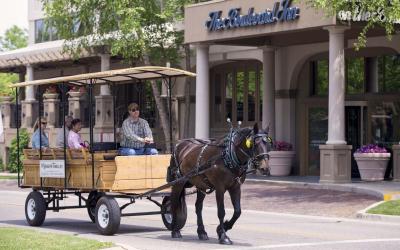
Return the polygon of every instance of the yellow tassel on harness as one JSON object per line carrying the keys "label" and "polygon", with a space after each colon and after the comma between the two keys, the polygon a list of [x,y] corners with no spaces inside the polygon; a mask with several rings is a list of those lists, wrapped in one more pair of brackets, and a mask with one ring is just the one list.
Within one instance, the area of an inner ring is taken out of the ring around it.
{"label": "yellow tassel on harness", "polygon": [[252,147],[252,143],[251,139],[246,139],[246,142],[245,143],[247,148],[251,148]]}

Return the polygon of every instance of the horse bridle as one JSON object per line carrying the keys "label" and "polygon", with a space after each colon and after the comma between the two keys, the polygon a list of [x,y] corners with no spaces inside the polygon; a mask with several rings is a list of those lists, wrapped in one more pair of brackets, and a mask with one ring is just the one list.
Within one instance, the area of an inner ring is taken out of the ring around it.
{"label": "horse bridle", "polygon": [[[262,160],[269,159],[269,153],[262,153],[255,156],[255,149],[256,139],[261,137],[264,142],[268,142],[272,145],[272,140],[267,133],[258,133],[249,137],[248,135],[243,136],[245,140],[250,139],[252,143],[250,148],[251,150],[250,154],[249,154],[239,146],[239,144],[236,145],[234,142],[236,135],[240,134],[239,131],[235,131],[232,129],[229,134],[228,139],[229,143],[225,146],[225,150],[223,152],[223,156],[224,162],[227,167],[231,169],[239,168],[240,170],[244,165],[246,169],[251,166],[257,167]],[[241,164],[236,154],[232,148],[232,144],[237,147],[238,147],[241,152],[248,158],[247,163]],[[240,143],[243,143],[243,140],[240,140]]]}

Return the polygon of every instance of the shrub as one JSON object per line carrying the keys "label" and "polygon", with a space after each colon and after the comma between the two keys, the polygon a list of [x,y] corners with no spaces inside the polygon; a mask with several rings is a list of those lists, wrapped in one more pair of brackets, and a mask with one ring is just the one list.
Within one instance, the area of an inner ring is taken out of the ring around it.
{"label": "shrub", "polygon": [[356,150],[356,153],[387,153],[387,152],[386,148],[382,147],[377,146],[379,145],[374,144],[370,144],[368,145],[364,145]]}
{"label": "shrub", "polygon": [[291,151],[292,149],[292,144],[289,143],[284,141],[275,141],[274,146],[274,150],[279,151]]}
{"label": "shrub", "polygon": [[[15,137],[11,142],[10,150],[9,152],[10,158],[7,170],[14,173],[18,171],[18,162],[17,155],[18,151],[17,146],[17,138]],[[29,135],[26,129],[21,129],[19,133],[20,142],[19,143],[19,147],[20,161],[22,165],[23,155],[23,149],[28,147],[29,141],[30,140]]]}

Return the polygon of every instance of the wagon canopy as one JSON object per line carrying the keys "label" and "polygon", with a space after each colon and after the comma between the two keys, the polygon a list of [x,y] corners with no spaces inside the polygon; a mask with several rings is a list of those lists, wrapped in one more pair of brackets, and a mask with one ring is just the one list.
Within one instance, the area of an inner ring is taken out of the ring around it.
{"label": "wagon canopy", "polygon": [[187,77],[187,76],[192,77],[197,76],[194,73],[174,68],[154,66],[145,66],[141,67],[138,67],[121,69],[75,75],[60,77],[45,79],[29,81],[13,84],[9,87],[16,88],[30,86],[44,85],[51,84],[58,84],[67,83],[77,85],[100,84],[117,83],[124,82],[132,80],[136,80],[137,82],[149,80],[153,80],[166,78]]}

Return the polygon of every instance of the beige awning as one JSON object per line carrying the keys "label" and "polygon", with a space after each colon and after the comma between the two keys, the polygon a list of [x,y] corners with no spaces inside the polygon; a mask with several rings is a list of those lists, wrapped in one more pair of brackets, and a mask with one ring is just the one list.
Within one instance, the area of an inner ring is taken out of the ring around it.
{"label": "beige awning", "polygon": [[113,70],[91,73],[68,76],[45,79],[39,80],[29,81],[13,84],[9,87],[16,88],[21,87],[41,85],[52,84],[57,84],[66,83],[78,85],[99,84],[103,84],[125,82],[131,80],[136,80],[135,82],[148,80],[152,80],[166,78],[184,77],[186,76],[193,77],[197,74],[179,69],[166,67],[152,66],[144,66],[142,67],[129,68],[123,69]]}

